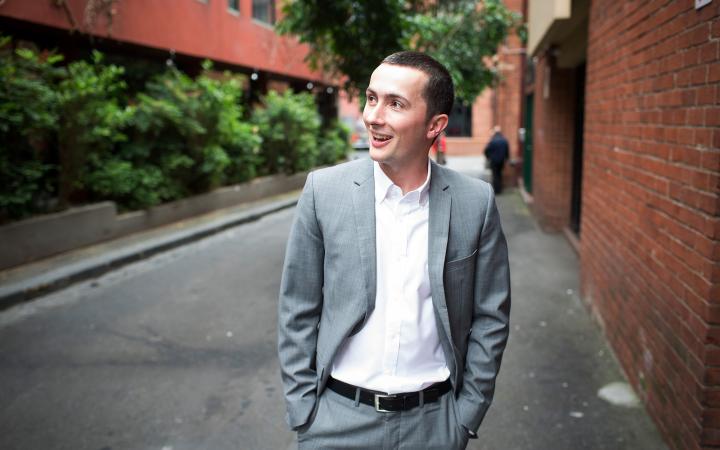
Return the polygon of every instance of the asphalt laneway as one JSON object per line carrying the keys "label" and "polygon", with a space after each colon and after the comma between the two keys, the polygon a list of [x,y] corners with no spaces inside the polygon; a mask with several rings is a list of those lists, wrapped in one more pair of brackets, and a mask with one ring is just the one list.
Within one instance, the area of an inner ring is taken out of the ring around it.
{"label": "asphalt laneway", "polygon": [[236,449],[285,449],[294,438],[283,422],[284,411],[276,352],[276,304],[284,248],[293,210],[289,209],[125,268],[1,313],[0,321],[0,448],[7,450],[155,449],[159,450]]}

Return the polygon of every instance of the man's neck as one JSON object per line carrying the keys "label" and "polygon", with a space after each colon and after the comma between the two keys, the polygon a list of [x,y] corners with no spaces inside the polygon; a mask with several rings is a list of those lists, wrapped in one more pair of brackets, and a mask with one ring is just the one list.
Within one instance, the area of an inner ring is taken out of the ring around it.
{"label": "man's neck", "polygon": [[424,183],[427,178],[428,172],[428,157],[406,163],[401,167],[393,167],[393,165],[386,163],[379,163],[379,166],[391,181],[402,190],[403,195],[418,188]]}

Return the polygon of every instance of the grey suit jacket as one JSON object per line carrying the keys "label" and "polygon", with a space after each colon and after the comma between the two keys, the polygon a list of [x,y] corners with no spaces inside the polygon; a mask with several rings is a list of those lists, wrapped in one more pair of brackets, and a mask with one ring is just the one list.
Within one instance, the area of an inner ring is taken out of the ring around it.
{"label": "grey suit jacket", "polygon": [[[375,214],[373,168],[371,159],[363,159],[316,171],[309,174],[298,204],[287,247],[279,299],[279,356],[287,408],[287,421],[291,428],[297,428],[306,423],[328,379],[334,357],[344,341],[362,327],[374,308],[376,292]],[[460,422],[470,430],[477,430],[492,400],[496,378],[507,339],[510,307],[510,282],[507,249],[491,187],[485,182],[465,176],[433,163],[431,168],[428,257],[430,283],[437,325],[458,406]]]}

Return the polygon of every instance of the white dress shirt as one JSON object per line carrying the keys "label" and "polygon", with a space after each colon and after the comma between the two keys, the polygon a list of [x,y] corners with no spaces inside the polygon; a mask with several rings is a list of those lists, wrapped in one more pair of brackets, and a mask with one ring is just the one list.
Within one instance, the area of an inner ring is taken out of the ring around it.
{"label": "white dress shirt", "polygon": [[389,393],[417,391],[448,378],[449,372],[438,335],[428,272],[428,230],[430,165],[428,161],[428,175],[422,186],[404,195],[399,187],[394,184],[381,169],[378,163],[374,162],[377,274],[377,290],[374,310],[361,330],[350,338],[340,350],[333,364],[331,375],[338,380],[368,389]]}

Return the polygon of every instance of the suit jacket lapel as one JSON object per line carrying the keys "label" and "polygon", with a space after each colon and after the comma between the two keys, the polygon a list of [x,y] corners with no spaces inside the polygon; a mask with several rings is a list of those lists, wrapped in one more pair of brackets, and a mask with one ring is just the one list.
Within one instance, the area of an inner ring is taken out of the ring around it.
{"label": "suit jacket lapel", "polygon": [[372,160],[368,160],[368,164],[364,165],[354,178],[352,188],[352,196],[356,229],[357,242],[362,265],[360,272],[364,274],[367,297],[367,309],[363,324],[374,309],[376,293],[376,233],[375,210],[375,193]]}
{"label": "suit jacket lapel", "polygon": [[446,255],[452,198],[449,189],[449,184],[445,181],[441,169],[436,164],[432,163],[430,186],[430,192],[428,242],[428,257],[429,273],[434,299],[442,300],[442,308],[446,308],[444,295],[439,296],[435,294],[443,291],[442,286],[444,264]]}
{"label": "suit jacket lapel", "polygon": [[451,331],[445,296],[443,276],[448,241],[452,199],[450,187],[443,176],[443,169],[432,161],[431,167],[428,242],[428,268],[433,302],[438,319],[445,332],[445,336],[441,335],[441,339],[446,338],[444,343],[446,354],[450,347]]}

